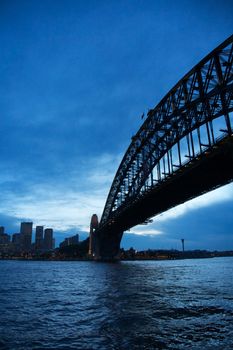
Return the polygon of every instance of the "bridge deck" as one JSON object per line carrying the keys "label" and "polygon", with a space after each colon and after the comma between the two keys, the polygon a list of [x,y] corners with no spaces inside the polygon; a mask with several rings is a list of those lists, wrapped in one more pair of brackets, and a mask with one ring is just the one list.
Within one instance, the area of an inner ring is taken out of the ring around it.
{"label": "bridge deck", "polygon": [[204,154],[183,166],[167,179],[155,187],[133,202],[126,204],[117,215],[117,220],[112,221],[100,228],[103,234],[111,234],[111,232],[122,232],[134,226],[142,223],[150,217],[154,216],[188,200],[228,183],[233,181],[233,136],[229,136],[221,140],[215,145],[209,154],[208,151]]}

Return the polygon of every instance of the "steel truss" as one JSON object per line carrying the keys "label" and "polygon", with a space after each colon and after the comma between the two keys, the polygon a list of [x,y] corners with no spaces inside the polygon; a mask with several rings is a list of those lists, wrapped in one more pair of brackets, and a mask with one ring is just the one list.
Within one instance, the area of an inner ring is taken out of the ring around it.
{"label": "steel truss", "polygon": [[[231,136],[232,131],[229,113],[233,111],[233,34],[202,60],[172,88],[156,107],[148,112],[146,120],[135,135],[120,164],[111,187],[100,222],[100,227],[116,217],[119,212],[136,200],[152,187],[157,186],[169,176],[177,172],[183,165],[181,154],[181,140],[185,140],[187,148],[186,160],[190,162],[203,153],[210,152],[216,141],[216,136],[214,135],[213,120],[221,116],[225,116],[225,128],[222,132]],[[203,143],[201,139],[200,127],[206,127],[207,140]],[[197,133],[198,143],[194,142],[194,133]]]}

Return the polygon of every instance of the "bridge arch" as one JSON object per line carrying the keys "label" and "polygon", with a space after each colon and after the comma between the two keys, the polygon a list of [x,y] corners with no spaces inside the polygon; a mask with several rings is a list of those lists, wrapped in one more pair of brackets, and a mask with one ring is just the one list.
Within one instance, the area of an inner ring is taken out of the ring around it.
{"label": "bridge arch", "polygon": [[[101,219],[95,233],[98,246],[95,253],[102,259],[113,259],[119,251],[121,238],[125,230],[144,222],[153,216],[219,186],[233,181],[233,133],[231,120],[233,109],[233,34],[203,59],[180,80],[166,95],[157,106],[149,111],[146,119],[132,140],[119,166],[109,192]],[[224,125],[220,136],[216,132],[213,125],[218,118],[224,118]],[[186,147],[186,154],[182,155],[184,143]],[[202,136],[205,129],[205,137]]]}
{"label": "bridge arch", "polygon": [[[180,80],[155,107],[148,112],[146,120],[134,137],[124,156],[113,181],[100,222],[100,226],[106,223],[117,215],[120,210],[140,196],[143,192],[157,184],[162,180],[162,175],[169,176],[182,167],[180,143],[185,137],[188,150],[187,163],[204,153],[208,153],[218,140],[214,133],[213,120],[221,116],[225,116],[225,126],[223,138],[232,134],[232,128],[229,113],[233,111],[233,70],[232,66],[233,56],[233,36],[231,36],[203,59]],[[208,143],[202,143],[200,129],[204,125],[208,136]],[[199,152],[196,152],[193,137],[194,131],[198,134]],[[177,146],[178,164],[173,163],[172,149]],[[154,179],[155,168],[158,176]],[[166,163],[162,170],[162,163]]]}

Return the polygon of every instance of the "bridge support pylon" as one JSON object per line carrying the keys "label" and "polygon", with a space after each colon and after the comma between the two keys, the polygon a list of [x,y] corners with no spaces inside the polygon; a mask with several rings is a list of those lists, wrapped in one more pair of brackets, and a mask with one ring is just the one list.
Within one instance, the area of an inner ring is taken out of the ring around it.
{"label": "bridge support pylon", "polygon": [[123,233],[124,232],[118,232],[110,230],[106,230],[108,231],[97,231],[97,240],[98,244],[97,248],[98,250],[96,256],[98,256],[97,260],[109,262],[118,261],[120,258],[120,244]]}
{"label": "bridge support pylon", "polygon": [[89,242],[89,246],[88,255],[93,258],[96,256],[98,256],[98,238],[95,231],[98,227],[98,216],[95,214],[93,214],[91,219],[90,228]]}

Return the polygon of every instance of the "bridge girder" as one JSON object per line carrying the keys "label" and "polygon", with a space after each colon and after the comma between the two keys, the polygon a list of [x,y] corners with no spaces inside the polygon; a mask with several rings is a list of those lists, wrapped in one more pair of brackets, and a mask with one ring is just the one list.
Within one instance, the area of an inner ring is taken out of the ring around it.
{"label": "bridge girder", "polygon": [[160,186],[156,186],[148,191],[139,196],[132,201],[124,204],[117,212],[117,216],[112,218],[104,225],[100,229],[105,236],[111,235],[115,232],[122,232],[127,230],[133,226],[144,223],[148,218],[161,213],[173,207],[223,185],[230,183],[233,179],[233,135],[231,135],[217,141],[213,150],[208,149],[205,153],[185,164],[168,179],[161,182]]}

